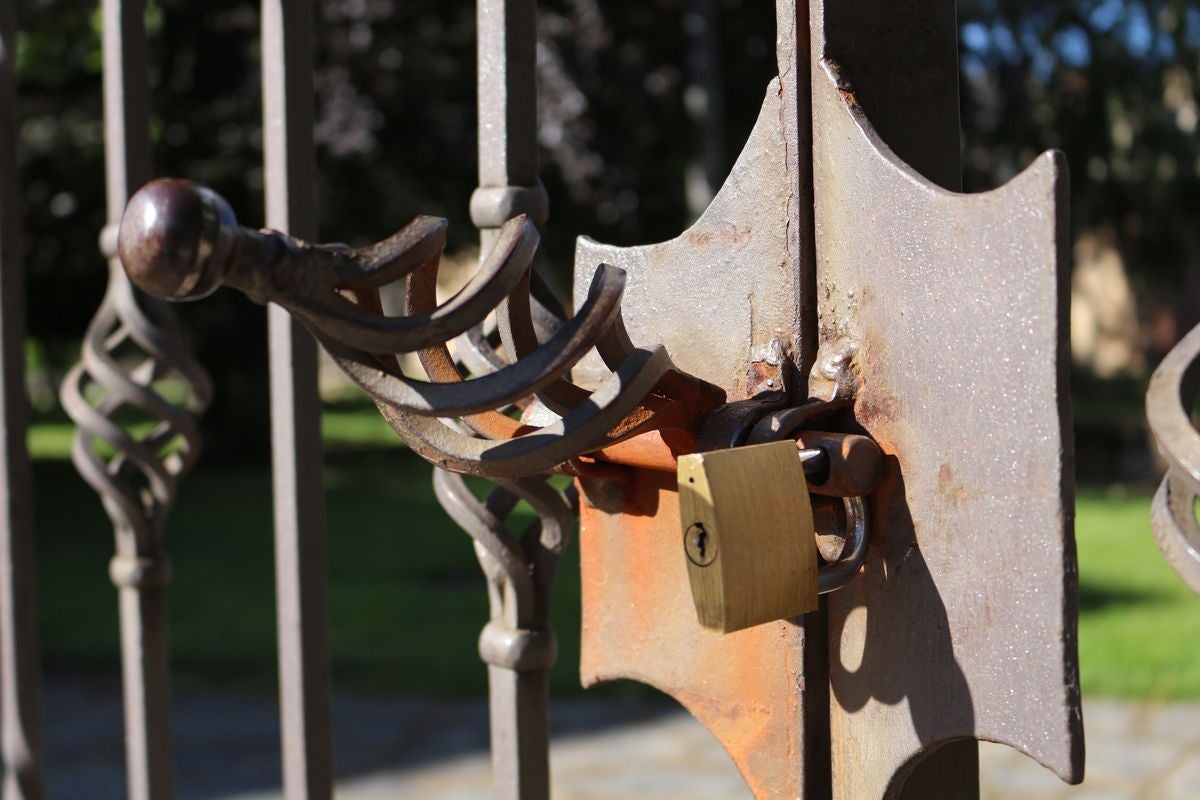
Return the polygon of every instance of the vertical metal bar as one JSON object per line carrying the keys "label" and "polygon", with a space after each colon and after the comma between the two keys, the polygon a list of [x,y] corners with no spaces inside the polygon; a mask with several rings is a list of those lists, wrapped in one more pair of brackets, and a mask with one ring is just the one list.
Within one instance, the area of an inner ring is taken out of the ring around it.
{"label": "vertical metal bar", "polygon": [[[544,224],[548,204],[538,176],[536,62],[536,4],[534,0],[479,0],[477,4],[479,188],[471,199],[471,216],[481,233],[481,253],[488,254],[500,226],[515,214],[528,213],[536,224]],[[549,711],[548,686],[545,671],[523,671],[488,663],[490,730],[495,796],[501,800],[536,800],[549,797]]]}
{"label": "vertical metal bar", "polygon": [[548,671],[520,672],[507,667],[488,664],[490,730],[495,800],[543,800],[549,797],[549,710]]}
{"label": "vertical metal bar", "polygon": [[[488,667],[494,795],[499,800],[543,800],[549,797],[548,672],[557,657],[556,637],[549,623],[549,608],[554,576],[567,536],[576,523],[572,497],[558,492],[541,477],[499,482],[485,504],[475,498],[460,476],[435,469],[434,480],[435,493],[444,510],[475,540],[475,549],[488,583],[491,618],[479,638],[479,652]],[[507,521],[519,498],[529,502],[539,517],[519,539],[508,531]]]}
{"label": "vertical metal bar", "polygon": [[[316,346],[310,335],[281,308],[271,304],[268,313],[278,628],[284,788],[288,800],[315,800],[332,796],[331,682],[328,637],[326,535]],[[267,226],[301,237],[315,239],[313,65],[312,3],[308,0],[264,0],[262,7],[262,63]]]}
{"label": "vertical metal bar", "polygon": [[471,200],[471,219],[481,231],[482,253],[488,253],[500,226],[509,218],[526,212],[538,226],[544,223],[548,213],[546,196],[538,177],[536,62],[536,5],[534,0],[479,0],[477,7],[477,59],[479,186]]}
{"label": "vertical metal bar", "polygon": [[480,0],[477,7],[479,148],[479,179],[481,187],[534,186],[538,183],[536,80],[536,12],[534,0]]}
{"label": "vertical metal bar", "polygon": [[[165,586],[142,585],[139,581],[118,581],[120,611],[128,789],[132,800],[158,800],[172,796],[170,701]],[[103,0],[104,106],[108,231],[117,230],[128,197],[151,177],[144,13],[145,0]],[[141,557],[132,531],[117,531],[118,555],[129,560]],[[113,248],[110,256],[110,283],[127,281]]]}
{"label": "vertical metal bar", "polygon": [[777,67],[783,93],[783,121],[785,133],[787,178],[792,195],[788,210],[788,225],[794,234],[788,236],[787,247],[795,277],[794,294],[796,301],[795,319],[799,321],[797,334],[793,341],[794,350],[800,356],[798,365],[803,386],[815,362],[818,344],[815,230],[813,176],[813,149],[810,35],[808,0],[776,0],[777,20]]}
{"label": "vertical metal bar", "polygon": [[[803,386],[815,360],[818,338],[816,304],[816,264],[813,177],[812,99],[810,80],[810,36],[807,0],[777,0],[777,63],[783,98],[783,122],[785,133],[787,178],[791,195],[787,215],[790,230],[787,246],[793,272],[798,326],[795,349]],[[828,623],[828,599],[822,596],[819,609],[805,616],[800,625],[798,656],[803,664],[804,688],[799,697],[798,724],[803,739],[798,758],[804,798],[812,800],[832,797]]]}
{"label": "vertical metal bar", "polygon": [[0,5],[0,360],[0,436],[3,440],[3,451],[0,455],[0,749],[3,755],[3,800],[36,800],[44,795],[42,771],[42,725],[40,699],[39,656],[36,625],[30,467],[26,443],[28,404],[25,388],[24,339],[25,329],[24,280],[20,228],[15,72],[16,16],[12,2]]}
{"label": "vertical metal bar", "polygon": [[173,795],[168,641],[165,586],[119,585],[119,601],[127,765],[128,795],[131,800],[162,800]]}
{"label": "vertical metal bar", "polygon": [[[894,153],[928,179],[949,190],[961,189],[961,173],[956,9],[953,0],[824,0],[811,3],[812,57],[816,74],[818,61],[837,64],[852,81],[853,96],[875,130]],[[977,742],[973,740],[952,742],[924,755],[894,794],[900,800],[932,797],[976,800],[979,796]],[[845,754],[848,742],[833,740],[835,791],[846,791],[847,777],[861,770],[861,765]],[[839,594],[830,598],[830,631],[840,629],[848,609],[871,604],[862,599]],[[837,147],[849,142],[827,142],[816,151],[815,163],[841,155]],[[820,195],[834,180],[822,181],[820,165],[815,176],[818,207],[836,202]],[[844,112],[819,106],[813,109],[818,118]],[[837,276],[837,258],[825,257],[822,269],[832,269]],[[847,714],[835,701],[831,714],[842,719]],[[833,676],[835,698],[845,674]],[[892,528],[890,535],[911,535]],[[840,735],[836,718],[832,735]],[[828,647],[836,653],[837,645],[832,639]]]}

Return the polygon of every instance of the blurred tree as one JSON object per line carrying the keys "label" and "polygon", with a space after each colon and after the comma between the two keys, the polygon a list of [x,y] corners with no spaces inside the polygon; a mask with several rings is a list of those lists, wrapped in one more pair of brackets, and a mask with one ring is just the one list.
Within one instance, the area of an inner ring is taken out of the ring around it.
{"label": "blurred tree", "polygon": [[[966,186],[977,190],[1003,182],[1047,146],[1066,150],[1071,163],[1075,230],[1109,230],[1134,273],[1136,288],[1185,326],[1200,319],[1200,140],[1196,137],[1200,7],[1186,0],[964,0],[960,1]],[[449,218],[452,249],[475,241],[466,206],[475,181],[474,4],[421,0],[318,0],[316,103],[322,238],[355,243],[382,237],[420,212]],[[689,219],[684,173],[703,148],[684,101],[690,73],[686,19],[696,0],[650,0],[616,5],[592,0],[541,1],[538,59],[543,177],[553,201],[544,249],[565,280],[578,233],[623,245],[677,236]],[[18,0],[22,28],[18,49],[30,278],[30,327],[53,368],[75,359],[77,342],[104,289],[105,271],[95,240],[104,220],[98,3],[94,0]],[[262,189],[257,4],[251,0],[153,0],[148,14],[156,173],[183,175],[208,183],[231,199],[247,225],[261,225]],[[266,456],[263,312],[228,292],[216,298],[181,309],[196,334],[199,355],[217,376],[219,395],[208,424],[221,427],[213,445]],[[717,175],[730,167],[753,123],[775,66],[773,5],[755,0],[713,0],[705,12],[715,20],[723,111],[724,164],[705,166]]]}
{"label": "blurred tree", "polygon": [[[474,4],[447,4],[430,0],[321,0],[317,4],[316,94],[321,236],[354,244],[386,235],[419,212],[448,217],[452,249],[475,241],[466,206],[476,180]],[[545,249],[565,281],[577,236],[581,231],[613,243],[633,243],[677,235],[688,219],[682,175],[694,149],[683,106],[686,0],[650,0],[613,12],[594,0],[556,0],[539,4],[542,37],[538,55],[545,182],[553,199]],[[59,370],[77,358],[77,343],[103,291],[106,272],[95,241],[104,220],[99,21],[96,0],[22,0],[18,63],[23,121],[22,167],[29,237],[31,332],[46,353],[43,364]],[[262,187],[257,4],[246,0],[151,0],[148,17],[155,173],[187,176],[212,186],[231,200],[246,225],[262,224]],[[217,377],[218,397],[205,422],[222,433],[210,438],[210,455],[266,457],[263,313],[230,292],[180,309],[195,334],[198,353]],[[774,66],[772,9],[767,4],[720,0],[725,86],[735,90],[726,119],[730,142],[745,139]]]}
{"label": "blurred tree", "polygon": [[1159,351],[1200,320],[1200,137],[1197,133],[1200,68],[1200,6],[1190,0],[1067,0],[1047,4],[1036,0],[964,0],[960,5],[965,185],[977,191],[1003,183],[1046,147],[1065,150],[1071,165],[1073,231],[1098,231],[1116,242],[1146,311],[1171,323],[1147,344]]}

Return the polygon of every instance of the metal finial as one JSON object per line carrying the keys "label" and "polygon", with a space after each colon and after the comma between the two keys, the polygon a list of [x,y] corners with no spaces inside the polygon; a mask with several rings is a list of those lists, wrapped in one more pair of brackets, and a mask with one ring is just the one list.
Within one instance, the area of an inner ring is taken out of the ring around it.
{"label": "metal finial", "polygon": [[229,204],[213,191],[192,182],[178,179],[163,179],[151,182],[136,193],[127,206],[120,225],[118,237],[118,253],[127,274],[134,283],[151,294],[174,300],[199,299],[212,293],[220,284],[234,244],[237,221]]}

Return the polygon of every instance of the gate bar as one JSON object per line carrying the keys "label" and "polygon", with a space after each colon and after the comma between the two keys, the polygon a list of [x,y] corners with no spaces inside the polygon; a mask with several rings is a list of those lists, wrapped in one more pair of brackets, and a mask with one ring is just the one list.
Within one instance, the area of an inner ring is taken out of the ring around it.
{"label": "gate bar", "polygon": [[[131,800],[164,800],[173,794],[169,664],[165,585],[130,585],[118,586],[119,598],[128,791]],[[104,120],[108,226],[114,232],[119,225],[128,197],[150,179],[149,94],[146,75],[145,0],[103,0]],[[110,284],[128,281],[114,250],[109,255]],[[118,550],[138,550],[132,531],[116,532]],[[135,559],[147,554],[128,552],[122,554]],[[166,557],[159,552],[156,561]]]}
{"label": "gate bar", "polygon": [[30,465],[26,442],[28,419],[24,358],[25,316],[24,281],[17,151],[18,128],[15,79],[16,21],[14,3],[0,3],[0,360],[0,420],[3,451],[0,455],[0,746],[3,756],[3,800],[39,800],[43,797],[41,696],[35,601],[35,578]]}
{"label": "gate bar", "polygon": [[[471,201],[471,217],[481,234],[481,257],[489,252],[506,217],[525,212],[540,226],[545,222],[548,206],[538,175],[536,56],[536,5],[534,0],[479,0],[477,7],[477,62],[479,187]],[[496,800],[539,800],[550,796],[548,671],[520,671],[488,663],[489,717],[494,788]]]}
{"label": "gate bar", "polygon": [[[277,608],[284,793],[288,800],[321,800],[332,796],[331,676],[328,639],[327,558],[320,407],[317,385],[317,352],[314,340],[282,307],[271,304],[268,313]],[[262,65],[267,226],[303,238],[316,238],[312,0],[262,0]]]}

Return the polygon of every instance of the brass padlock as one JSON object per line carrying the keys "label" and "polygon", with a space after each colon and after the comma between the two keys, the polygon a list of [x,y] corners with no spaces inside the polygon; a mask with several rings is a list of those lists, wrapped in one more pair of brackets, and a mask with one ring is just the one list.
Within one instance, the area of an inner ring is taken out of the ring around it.
{"label": "brass padlock", "polygon": [[815,610],[818,604],[818,568],[813,515],[805,472],[794,440],[681,456],[678,461],[679,507],[689,579],[700,625],[716,631],[731,632],[774,620],[796,616]]}

